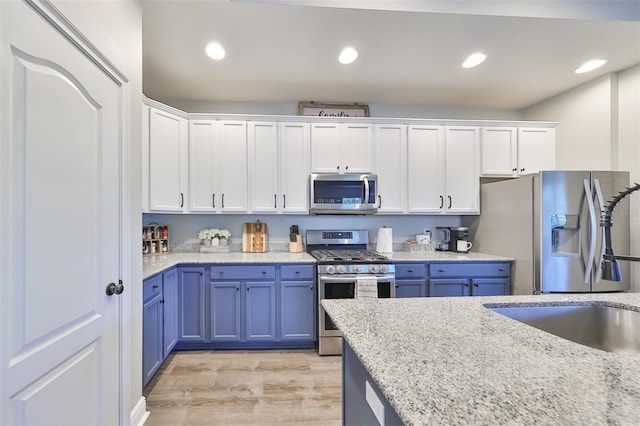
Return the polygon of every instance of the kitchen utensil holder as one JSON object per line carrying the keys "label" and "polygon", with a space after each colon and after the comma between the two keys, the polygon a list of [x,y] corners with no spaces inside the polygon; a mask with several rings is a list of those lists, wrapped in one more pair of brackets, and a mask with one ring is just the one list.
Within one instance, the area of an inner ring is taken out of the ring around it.
{"label": "kitchen utensil holder", "polygon": [[289,252],[294,253],[298,253],[303,251],[303,247],[301,235],[297,234],[299,235],[296,235],[296,241],[294,242],[290,242],[289,245]]}

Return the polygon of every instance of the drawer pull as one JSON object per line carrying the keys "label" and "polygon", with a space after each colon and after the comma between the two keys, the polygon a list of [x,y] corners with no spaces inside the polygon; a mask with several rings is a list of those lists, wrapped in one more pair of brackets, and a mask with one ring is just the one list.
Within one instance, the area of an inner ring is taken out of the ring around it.
{"label": "drawer pull", "polygon": [[438,272],[442,272],[441,273],[445,272],[445,270],[439,269]]}
{"label": "drawer pull", "polygon": [[499,272],[505,272],[506,270],[501,268],[500,267]]}
{"label": "drawer pull", "polygon": [[408,271],[409,273],[413,273],[414,271],[410,269]]}
{"label": "drawer pull", "polygon": [[154,285],[153,284],[152,289],[156,289],[160,286],[157,285]]}

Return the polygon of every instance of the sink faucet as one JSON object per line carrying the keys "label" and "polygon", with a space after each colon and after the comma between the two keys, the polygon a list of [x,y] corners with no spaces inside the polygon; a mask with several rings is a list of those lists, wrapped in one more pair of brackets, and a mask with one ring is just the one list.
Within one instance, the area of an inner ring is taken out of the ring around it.
{"label": "sink faucet", "polygon": [[617,260],[636,261],[640,262],[640,257],[634,257],[622,255],[615,255],[613,251],[611,236],[611,227],[613,226],[612,213],[616,205],[624,198],[634,192],[640,190],[640,184],[637,183],[633,186],[627,188],[616,196],[613,199],[608,205],[605,211],[602,215],[600,224],[604,231],[605,245],[605,252],[602,261],[602,279],[613,281],[621,281],[622,279],[619,267]]}

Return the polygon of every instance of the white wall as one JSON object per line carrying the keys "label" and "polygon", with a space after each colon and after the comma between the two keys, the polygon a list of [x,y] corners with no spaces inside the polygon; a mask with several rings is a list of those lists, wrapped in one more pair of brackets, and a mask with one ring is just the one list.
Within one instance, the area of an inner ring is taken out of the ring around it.
{"label": "white wall", "polygon": [[196,241],[198,231],[205,228],[221,228],[228,229],[232,234],[231,243],[241,243],[242,224],[246,222],[254,222],[259,220],[267,225],[269,242],[288,242],[289,232],[289,227],[294,224],[298,224],[304,239],[304,231],[315,229],[361,229],[368,230],[371,243],[377,241],[377,229],[384,226],[393,228],[393,242],[399,244],[409,239],[415,239],[415,235],[422,232],[426,227],[435,232],[436,226],[461,226],[461,216],[390,216],[383,215],[363,216],[337,215],[232,215],[194,214],[190,215],[170,214],[144,214],[144,224],[155,223],[170,226],[170,245],[187,243],[191,240]]}
{"label": "white wall", "polygon": [[[524,110],[523,115],[525,120],[559,121],[556,134],[556,149],[557,169],[608,169],[630,171],[631,182],[640,182],[640,64],[621,72],[601,77],[569,91],[544,101]],[[640,193],[631,194],[631,256],[640,256]],[[640,292],[640,263],[633,263],[632,268],[632,291]]]}
{"label": "white wall", "polygon": [[613,81],[617,78],[611,75],[607,75],[544,101],[528,108],[523,111],[525,120],[546,120],[559,122],[556,131],[556,165],[557,169],[578,170],[596,169],[605,170],[612,168],[611,146],[612,116],[611,102]]}
{"label": "white wall", "polygon": [[131,266],[130,283],[125,282],[125,286],[130,298],[130,312],[125,312],[124,321],[131,331],[130,353],[123,356],[130,355],[130,373],[125,378],[125,396],[129,400],[124,402],[132,411],[142,396],[142,351],[141,346],[142,336],[142,258],[138,251],[140,244],[138,229],[141,229],[141,151],[142,71],[142,24],[141,5],[136,0],[100,1],[53,0],[52,3],[129,79],[130,91],[130,119],[129,123],[130,147],[124,154],[128,158],[129,164],[128,172],[130,176],[129,198],[131,222],[130,227],[137,231],[130,234],[130,246],[134,248],[131,258]]}

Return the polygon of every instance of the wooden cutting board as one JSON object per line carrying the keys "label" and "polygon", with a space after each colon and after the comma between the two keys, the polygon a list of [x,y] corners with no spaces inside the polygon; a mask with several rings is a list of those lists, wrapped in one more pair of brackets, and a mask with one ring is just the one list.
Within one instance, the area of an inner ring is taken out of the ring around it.
{"label": "wooden cutting board", "polygon": [[242,252],[256,253],[267,252],[267,225],[258,221],[254,223],[243,223],[242,248]]}

